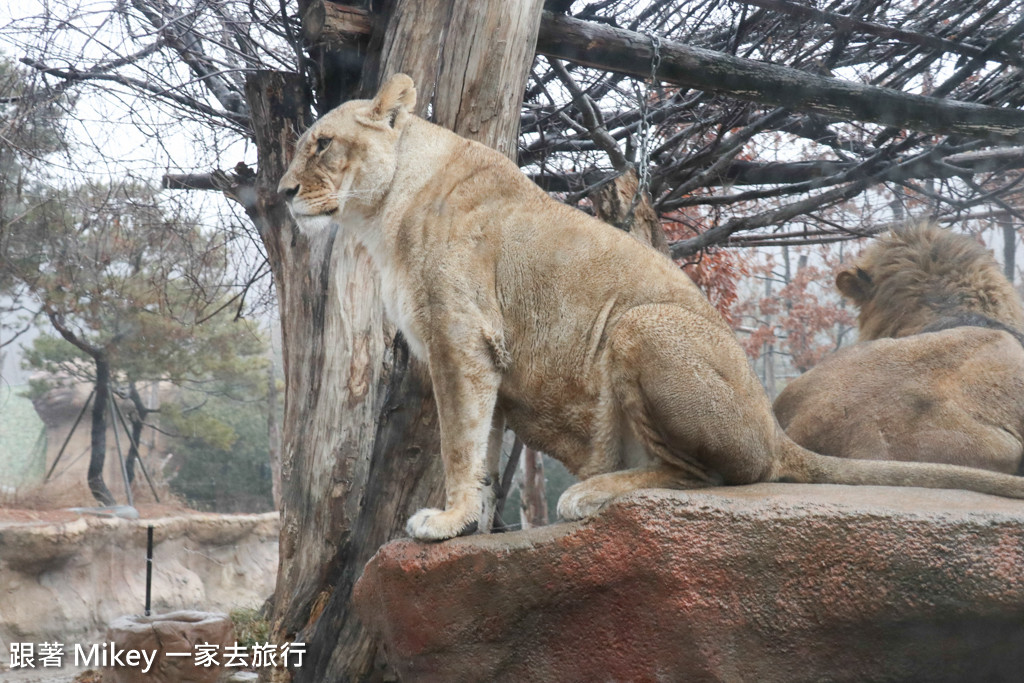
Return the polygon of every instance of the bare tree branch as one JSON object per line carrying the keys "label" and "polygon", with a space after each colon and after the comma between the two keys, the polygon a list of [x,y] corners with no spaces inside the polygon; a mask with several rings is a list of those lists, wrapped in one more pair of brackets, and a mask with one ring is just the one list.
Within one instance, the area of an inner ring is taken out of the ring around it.
{"label": "bare tree branch", "polygon": [[[861,20],[851,17],[784,0],[740,0],[745,4],[778,11],[794,17],[827,23],[842,31],[852,31],[900,41],[945,52],[950,52],[976,58],[982,54],[982,49],[968,43],[958,42],[939,37]],[[1024,60],[1015,52],[1005,50],[989,58],[1020,66],[1024,65]]]}
{"label": "bare tree branch", "polygon": [[[788,67],[744,59],[671,41],[662,41],[658,79],[677,85],[727,93],[736,98],[839,118],[878,123],[932,133],[953,133],[975,138],[1007,142],[1024,142],[1024,112],[917,95],[820,76]],[[645,35],[591,22],[586,22],[545,12],[536,50],[545,56],[572,61],[595,68],[616,71],[642,77],[649,75],[654,53],[652,40]]]}
{"label": "bare tree branch", "polygon": [[230,112],[215,109],[190,97],[183,96],[147,82],[119,74],[111,74],[50,67],[45,64],[29,58],[22,58],[20,62],[45,74],[62,78],[70,82],[105,81],[120,84],[130,88],[146,92],[160,99],[165,99],[188,109],[229,122],[243,131],[248,130],[249,122],[248,117]]}

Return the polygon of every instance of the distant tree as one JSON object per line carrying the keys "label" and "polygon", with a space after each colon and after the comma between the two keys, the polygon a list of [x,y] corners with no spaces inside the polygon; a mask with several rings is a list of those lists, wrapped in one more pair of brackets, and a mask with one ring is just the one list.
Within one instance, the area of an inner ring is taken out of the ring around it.
{"label": "distant tree", "polygon": [[203,235],[188,214],[169,212],[146,187],[88,185],[62,195],[63,215],[53,216],[35,232],[36,258],[15,274],[24,283],[60,340],[43,335],[25,357],[26,366],[80,378],[93,384],[92,435],[88,484],[95,498],[104,505],[115,502],[102,478],[112,386],[134,403],[132,432],[137,435],[147,411],[138,399],[137,382],[162,381],[185,387],[200,387],[207,393],[231,393],[226,378],[250,377],[247,387],[259,386],[263,376],[263,339],[250,322],[236,319],[229,252],[222,237]]}
{"label": "distant tree", "polygon": [[25,302],[26,285],[14,275],[34,266],[40,255],[35,246],[33,224],[42,216],[55,210],[46,188],[47,158],[64,148],[64,99],[36,90],[37,74],[18,67],[0,55],[0,350],[28,330],[37,311]]}
{"label": "distant tree", "polygon": [[182,403],[171,404],[161,417],[161,426],[175,434],[174,451],[168,483],[172,491],[184,498],[193,508],[225,513],[240,512],[260,512],[274,509],[270,463],[267,456],[269,451],[266,385],[257,385],[245,400],[231,400],[221,396],[206,397],[201,410],[192,412],[202,420],[196,420],[182,410]]}
{"label": "distant tree", "polygon": [[813,249],[814,262],[809,251],[798,254],[793,264],[793,248],[783,247],[780,251],[782,258],[778,260],[769,254],[758,260],[751,260],[747,266],[750,275],[764,285],[757,291],[748,291],[734,302],[732,314],[736,320],[735,328],[743,334],[739,340],[752,360],[760,362],[761,376],[772,397],[780,387],[775,384],[776,365],[780,363],[784,372],[797,373],[804,372],[818,363],[824,355],[851,341],[854,316],[833,286],[835,274],[841,266],[841,253],[826,244]]}

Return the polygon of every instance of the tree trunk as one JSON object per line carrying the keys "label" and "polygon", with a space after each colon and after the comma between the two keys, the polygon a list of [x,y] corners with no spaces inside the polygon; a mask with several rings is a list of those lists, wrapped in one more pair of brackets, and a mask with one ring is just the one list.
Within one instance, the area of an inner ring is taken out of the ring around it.
{"label": "tree trunk", "polygon": [[268,445],[271,474],[272,499],[275,510],[281,510],[281,437],[278,416],[278,393],[277,389],[275,367],[272,361],[268,366],[268,390],[267,411]]}
{"label": "tree trunk", "polygon": [[110,364],[104,353],[97,353],[93,358],[96,370],[95,387],[95,394],[91,419],[91,450],[87,478],[89,489],[96,500],[102,505],[115,505],[116,501],[104,481],[103,472],[105,461],[106,439],[106,412],[109,400]]}
{"label": "tree trunk", "polygon": [[523,530],[548,525],[548,514],[543,459],[542,453],[530,448],[524,448],[522,458],[521,515],[521,523]]}
{"label": "tree trunk", "polygon": [[[418,508],[443,501],[436,411],[426,375],[411,361],[402,338],[386,336],[377,276],[366,252],[342,231],[307,240],[287,217],[275,191],[306,111],[301,80],[264,72],[251,78],[247,88],[260,159],[256,196],[249,213],[260,227],[274,273],[282,319],[285,387],[285,417],[283,422],[281,559],[271,618],[275,642],[305,641],[307,653],[302,668],[270,672],[273,681],[328,681],[371,680],[385,675],[377,641],[365,634],[349,606],[351,590],[365,563],[381,544],[402,534],[407,517]],[[521,97],[532,58],[542,3],[468,3],[401,0],[393,3],[386,31],[377,37],[377,44],[390,46],[375,63],[381,78],[401,70],[415,75],[422,113],[431,102],[441,124],[510,153],[515,148]],[[364,81],[372,91],[380,78],[366,74]]]}
{"label": "tree trunk", "polygon": [[140,449],[141,438],[146,418],[150,412],[147,408],[138,391],[134,380],[129,380],[129,398],[132,403],[133,411],[129,419],[131,431],[128,454],[126,462],[126,470],[129,487],[134,482],[136,460],[141,457]]}

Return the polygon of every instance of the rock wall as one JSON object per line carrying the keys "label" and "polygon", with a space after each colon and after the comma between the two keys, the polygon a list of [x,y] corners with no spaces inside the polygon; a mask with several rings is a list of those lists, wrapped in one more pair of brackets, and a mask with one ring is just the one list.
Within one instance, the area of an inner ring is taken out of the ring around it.
{"label": "rock wall", "polygon": [[118,616],[143,613],[145,593],[147,525],[154,525],[154,558],[152,604],[153,612],[193,609],[226,612],[235,608],[261,606],[274,589],[278,557],[278,513],[256,515],[217,515],[201,514],[137,520],[85,516],[67,523],[0,523],[0,652],[8,653],[8,642],[34,642],[55,641],[67,644],[93,642],[102,635],[109,621]]}
{"label": "rock wall", "polygon": [[685,492],[645,491],[622,498],[592,520],[524,532],[462,538],[438,544],[397,541],[383,547],[369,563],[356,588],[356,604],[365,625],[383,635],[389,662],[404,681],[745,681],[790,683],[804,681],[1019,681],[1024,671],[1024,502],[964,492],[895,488],[763,484]]}

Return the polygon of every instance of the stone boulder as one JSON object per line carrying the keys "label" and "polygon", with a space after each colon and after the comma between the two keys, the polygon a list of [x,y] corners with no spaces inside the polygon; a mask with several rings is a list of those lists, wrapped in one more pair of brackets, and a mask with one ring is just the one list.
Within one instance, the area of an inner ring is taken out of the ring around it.
{"label": "stone boulder", "polygon": [[1024,503],[974,493],[900,488],[762,484],[697,491],[641,491],[619,499],[594,519],[524,532],[462,538],[433,545],[404,540],[387,544],[372,559],[356,587],[355,605],[365,625],[382,636],[388,659],[403,681],[742,681],[793,683],[797,681],[1019,681],[1024,674]]}
{"label": "stone boulder", "polygon": [[[104,668],[103,683],[215,683],[222,676],[223,654],[228,646],[234,645],[234,628],[228,614],[191,611],[178,611],[170,613],[147,616],[122,616],[111,622],[106,633],[106,640],[119,650],[155,653],[151,664],[137,662]],[[214,646],[216,655],[213,660],[220,665],[200,665],[193,654],[197,645]]]}

